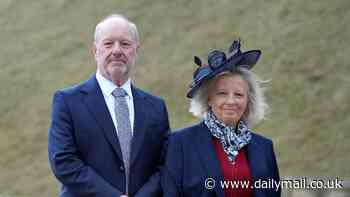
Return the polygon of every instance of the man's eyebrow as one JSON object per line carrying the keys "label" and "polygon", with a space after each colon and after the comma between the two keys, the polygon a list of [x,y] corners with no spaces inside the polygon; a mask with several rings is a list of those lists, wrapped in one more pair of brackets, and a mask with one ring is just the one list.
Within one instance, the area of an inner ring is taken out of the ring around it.
{"label": "man's eyebrow", "polygon": [[109,38],[105,38],[101,40],[102,42],[107,41],[111,41],[111,39]]}
{"label": "man's eyebrow", "polygon": [[[132,38],[121,38],[117,40],[123,41],[134,42],[135,42]],[[109,38],[105,38],[100,41],[111,41],[117,39],[113,37],[107,37]]]}

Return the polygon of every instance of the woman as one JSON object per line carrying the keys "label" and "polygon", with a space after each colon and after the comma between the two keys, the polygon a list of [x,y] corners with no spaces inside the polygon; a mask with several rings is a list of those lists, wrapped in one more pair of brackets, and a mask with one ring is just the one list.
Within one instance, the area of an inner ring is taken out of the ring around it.
{"label": "woman", "polygon": [[200,66],[194,73],[193,81],[187,96],[191,101],[190,112],[203,119],[201,123],[181,130],[172,134],[169,139],[165,165],[162,169],[162,185],[164,192],[164,196],[175,197],[179,196],[188,197],[215,197],[275,197],[280,196],[280,188],[270,187],[279,182],[279,174],[273,147],[272,141],[251,131],[250,128],[260,122],[264,117],[267,106],[257,78],[250,70],[260,57],[261,52],[256,50],[241,52],[240,47],[240,41],[234,41],[230,48],[228,56],[223,52],[216,50],[208,54],[208,65],[203,65],[199,58],[195,56],[195,63]]}

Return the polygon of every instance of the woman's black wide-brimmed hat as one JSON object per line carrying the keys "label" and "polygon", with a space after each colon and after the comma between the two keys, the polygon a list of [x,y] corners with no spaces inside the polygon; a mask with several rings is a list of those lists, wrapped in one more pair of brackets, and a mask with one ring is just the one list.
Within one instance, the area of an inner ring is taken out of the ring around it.
{"label": "woman's black wide-brimmed hat", "polygon": [[255,65],[259,58],[261,54],[261,50],[252,50],[244,52],[240,51],[240,40],[234,40],[229,49],[229,52],[227,56],[223,51],[215,50],[208,54],[208,65],[202,65],[202,61],[196,56],[194,57],[194,61],[199,67],[195,71],[193,75],[193,80],[191,84],[190,83],[190,88],[187,94],[187,98],[193,98],[194,94],[199,88],[205,80],[209,80],[215,77],[216,75],[225,71],[233,70],[239,67],[243,67],[247,69],[251,69]]}

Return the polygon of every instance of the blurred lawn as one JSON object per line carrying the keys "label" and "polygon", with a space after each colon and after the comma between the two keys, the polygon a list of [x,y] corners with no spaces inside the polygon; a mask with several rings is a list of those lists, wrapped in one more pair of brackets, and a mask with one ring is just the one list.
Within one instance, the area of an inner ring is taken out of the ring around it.
{"label": "blurred lawn", "polygon": [[50,172],[47,159],[47,130],[49,125],[51,98],[55,90],[80,82],[88,78],[96,69],[90,50],[94,26],[98,20],[111,13],[117,12],[128,15],[139,27],[142,41],[135,79],[137,85],[166,99],[170,114],[172,129],[183,127],[198,121],[187,112],[188,104],[185,94],[194,69],[193,56],[197,55],[205,59],[210,49],[218,48],[227,50],[230,43],[234,38],[241,37],[243,49],[261,48],[263,52],[262,60],[254,69],[262,78],[272,80],[265,86],[271,108],[271,112],[268,119],[255,130],[273,139],[275,146],[282,176],[329,176],[350,177],[350,142],[350,83],[348,62],[350,62],[350,0],[322,0],[314,1],[292,0],[267,0],[255,1],[219,0],[215,1],[187,0],[163,1],[159,0],[121,1],[63,0],[47,1],[1,0],[0,5],[0,94],[0,193],[21,196],[57,196],[58,184]]}

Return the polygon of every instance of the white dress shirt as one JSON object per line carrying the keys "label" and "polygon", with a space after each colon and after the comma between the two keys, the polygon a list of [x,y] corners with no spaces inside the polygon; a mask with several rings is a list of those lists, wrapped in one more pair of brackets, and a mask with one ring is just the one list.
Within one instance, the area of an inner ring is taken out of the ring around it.
{"label": "white dress shirt", "polygon": [[[111,116],[117,133],[118,133],[117,126],[117,124],[115,112],[115,99],[112,93],[118,86],[117,86],[111,81],[102,76],[98,70],[96,73],[96,78],[101,89],[104,97],[105,102],[107,106]],[[130,119],[131,131],[133,135],[134,115],[134,108],[133,97],[131,89],[131,81],[129,78],[120,88],[124,89],[128,95],[126,97],[126,101],[128,106]]]}

